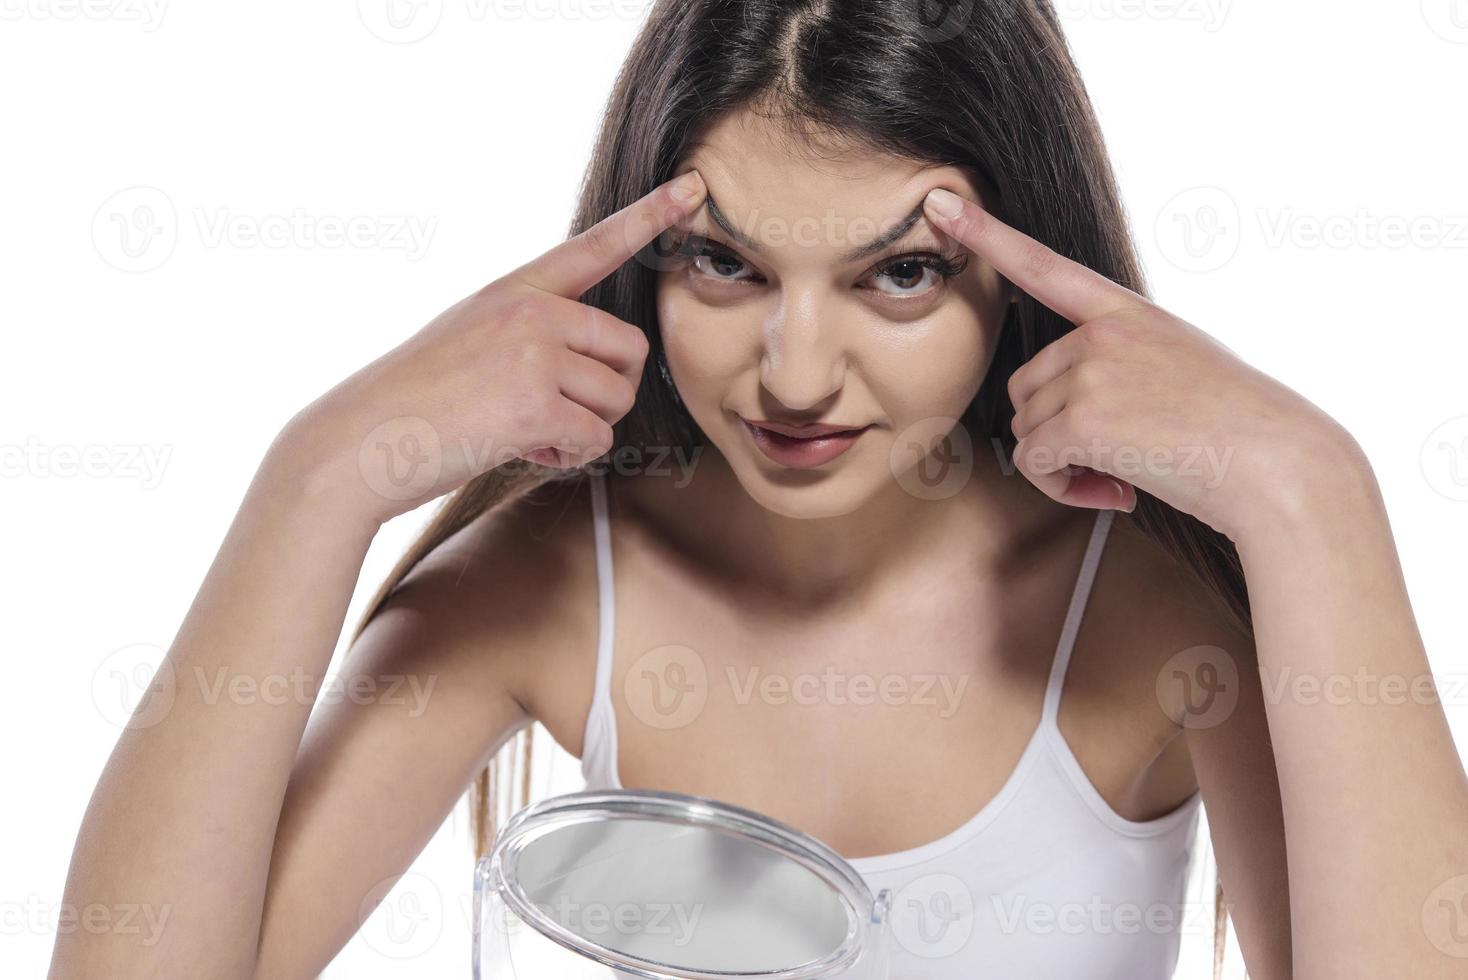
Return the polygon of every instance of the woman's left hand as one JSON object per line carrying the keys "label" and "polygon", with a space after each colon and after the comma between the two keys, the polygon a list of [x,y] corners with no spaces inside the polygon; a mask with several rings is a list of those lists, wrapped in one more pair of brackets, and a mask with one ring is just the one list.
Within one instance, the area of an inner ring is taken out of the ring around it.
{"label": "woman's left hand", "polygon": [[1216,339],[1138,294],[1069,259],[1011,227],[969,200],[938,188],[927,196],[926,213],[936,226],[990,264],[1008,280],[1077,327],[1041,350],[1009,378],[1008,391],[1015,408],[1015,466],[1042,491],[1056,501],[1082,507],[1132,509],[1139,489],[1237,541],[1261,511],[1296,511],[1343,466],[1366,467],[1358,445],[1338,423],[1296,392],[1242,361]]}

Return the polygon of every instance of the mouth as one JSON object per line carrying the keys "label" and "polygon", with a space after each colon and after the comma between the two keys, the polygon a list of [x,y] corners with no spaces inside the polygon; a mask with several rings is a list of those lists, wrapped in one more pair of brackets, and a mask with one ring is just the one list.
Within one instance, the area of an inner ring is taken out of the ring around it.
{"label": "mouth", "polygon": [[741,422],[755,444],[766,457],[783,466],[800,469],[813,468],[827,463],[841,455],[853,446],[864,432],[873,427],[873,424],[852,428],[826,424],[794,427],[764,420],[751,421],[740,416]]}

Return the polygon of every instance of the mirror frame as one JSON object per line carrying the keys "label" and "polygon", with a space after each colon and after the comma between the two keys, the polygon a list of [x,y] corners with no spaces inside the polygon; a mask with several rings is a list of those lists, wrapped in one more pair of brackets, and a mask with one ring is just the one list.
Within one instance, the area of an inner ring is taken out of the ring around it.
{"label": "mirror frame", "polygon": [[[817,839],[766,815],[707,797],[665,791],[618,789],[583,791],[549,798],[518,811],[496,835],[491,851],[476,867],[473,908],[474,968],[478,977],[484,888],[490,888],[522,920],[559,945],[606,966],[648,980],[724,980],[746,977],[768,980],[807,980],[850,967],[861,954],[861,943],[870,925],[884,920],[891,897],[884,889],[878,901],[860,875],[829,847]],[[562,828],[581,822],[630,819],[703,827],[745,839],[794,860],[824,881],[841,901],[847,916],[847,932],[835,950],[821,958],[782,971],[753,973],[699,970],[642,959],[582,937],[547,916],[530,901],[514,874],[521,851],[533,841]]]}

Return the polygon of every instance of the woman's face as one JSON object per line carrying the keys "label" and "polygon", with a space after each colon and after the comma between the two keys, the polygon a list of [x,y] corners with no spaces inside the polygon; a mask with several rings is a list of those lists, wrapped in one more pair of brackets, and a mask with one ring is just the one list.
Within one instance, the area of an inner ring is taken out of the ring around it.
{"label": "woman's face", "polygon": [[[698,169],[708,188],[708,203],[672,232],[690,257],[658,273],[657,298],[661,334],[672,376],[687,409],[752,497],[768,508],[794,518],[847,514],[907,477],[924,455],[911,445],[933,446],[935,425],[950,429],[975,396],[993,354],[1011,288],[998,273],[931,225],[921,211],[926,192],[938,186],[992,205],[964,172],[861,151],[792,153],[789,142],[759,117],[744,112],[724,119],[684,159],[678,170]],[[826,459],[844,440],[821,446],[761,437],[745,420],[864,428],[838,456]]]}

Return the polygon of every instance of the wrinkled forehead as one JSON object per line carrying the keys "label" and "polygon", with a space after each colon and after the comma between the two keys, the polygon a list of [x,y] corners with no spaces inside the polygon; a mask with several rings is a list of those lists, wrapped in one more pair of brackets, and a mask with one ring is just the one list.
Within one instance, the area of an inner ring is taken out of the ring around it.
{"label": "wrinkled forehead", "polygon": [[694,224],[739,231],[748,242],[773,248],[788,244],[827,248],[835,255],[847,256],[900,239],[911,231],[927,230],[936,235],[922,214],[922,202],[929,190],[940,186],[988,204],[993,196],[975,172],[953,165],[935,165],[885,153],[835,137],[804,138],[767,119],[745,111],[722,118],[689,147],[676,169],[697,168],[708,188],[708,200]]}

